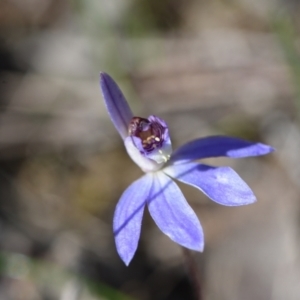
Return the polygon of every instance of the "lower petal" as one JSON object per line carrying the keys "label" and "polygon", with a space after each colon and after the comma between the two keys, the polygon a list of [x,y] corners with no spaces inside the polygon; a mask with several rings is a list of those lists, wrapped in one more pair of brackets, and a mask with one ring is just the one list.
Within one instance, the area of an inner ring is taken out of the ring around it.
{"label": "lower petal", "polygon": [[204,242],[203,230],[197,217],[193,210],[189,205],[176,183],[162,172],[158,172],[153,174],[154,179],[152,188],[148,200],[148,206],[150,214],[161,231],[171,238],[175,242],[187,248],[203,252]]}
{"label": "lower petal", "polygon": [[145,175],[131,184],[122,195],[116,207],[114,216],[113,227],[117,251],[126,265],[128,265],[133,257],[137,248],[140,235],[142,219],[145,205],[147,199],[152,185],[152,175]]}
{"label": "lower petal", "polygon": [[250,188],[239,176],[234,170],[229,167],[214,167],[202,164],[194,163],[189,163],[185,164],[181,164],[169,166],[163,170],[166,174],[182,182],[193,186],[199,189],[212,200],[222,205],[231,206],[237,206],[250,204],[256,201],[255,196]]}

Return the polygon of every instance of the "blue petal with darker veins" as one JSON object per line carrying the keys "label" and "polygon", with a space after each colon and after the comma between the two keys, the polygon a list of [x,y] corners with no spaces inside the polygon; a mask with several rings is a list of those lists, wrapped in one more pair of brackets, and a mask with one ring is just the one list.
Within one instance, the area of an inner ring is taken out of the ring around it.
{"label": "blue petal with darker veins", "polygon": [[149,196],[148,203],[149,212],[160,230],[175,242],[187,248],[198,251],[203,251],[204,243],[204,237],[202,228],[198,219],[192,208],[190,207],[181,191],[175,182],[161,171],[153,173],[153,185]]}
{"label": "blue petal with darker veins", "polygon": [[274,151],[274,148],[264,144],[255,142],[251,142],[236,138],[224,136],[210,136],[208,137],[202,138],[191,141],[185,144],[174,151],[171,157],[171,161],[176,163],[179,162],[189,161],[198,159],[214,157],[224,157],[237,158],[257,156],[265,155]]}
{"label": "blue petal with darker veins", "polygon": [[107,110],[114,125],[117,130],[124,140],[128,135],[128,127],[131,120],[133,116],[133,114],[126,100],[118,86],[112,78],[108,74],[104,73],[100,73],[100,85],[102,94]]}
{"label": "blue petal with darker veins", "polygon": [[193,162],[173,165],[163,169],[166,174],[182,182],[193,186],[199,189],[212,200],[222,205],[231,206],[237,206],[250,204],[256,201],[256,198],[249,186],[244,182],[234,170],[229,167],[214,167]]}
{"label": "blue petal with darker veins", "polygon": [[142,177],[131,184],[122,195],[116,207],[114,215],[113,225],[116,247],[119,254],[124,263],[128,265],[132,259],[135,253],[137,248],[141,230],[141,226],[144,208],[152,186],[153,179],[151,174],[147,174]]}

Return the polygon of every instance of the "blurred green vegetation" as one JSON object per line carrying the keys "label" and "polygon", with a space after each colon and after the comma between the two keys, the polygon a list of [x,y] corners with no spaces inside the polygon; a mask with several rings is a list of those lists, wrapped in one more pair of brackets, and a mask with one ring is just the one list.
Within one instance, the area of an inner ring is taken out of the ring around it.
{"label": "blurred green vegetation", "polygon": [[74,298],[69,300],[80,299],[88,292],[92,295],[96,296],[97,299],[118,300],[133,300],[129,297],[101,282],[92,280],[74,272],[67,270],[61,266],[44,260],[31,258],[24,255],[10,252],[0,252],[0,275],[4,278],[9,278],[27,282],[34,282],[37,286],[41,290],[46,288],[55,291],[57,296],[61,293],[68,283],[74,283],[76,293],[76,287],[77,285],[79,297],[74,296]]}
{"label": "blurred green vegetation", "polygon": [[299,40],[299,36],[297,32],[296,24],[291,16],[286,13],[283,13],[273,18],[273,22],[274,30],[278,37],[291,73],[291,75],[296,93],[295,101],[295,105],[297,110],[298,121],[300,121],[300,55]]}

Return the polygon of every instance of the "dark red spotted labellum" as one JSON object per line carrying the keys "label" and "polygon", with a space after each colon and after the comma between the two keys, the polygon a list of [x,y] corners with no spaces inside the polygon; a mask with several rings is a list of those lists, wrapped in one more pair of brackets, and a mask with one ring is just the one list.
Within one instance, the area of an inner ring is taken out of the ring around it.
{"label": "dark red spotted labellum", "polygon": [[129,134],[130,136],[134,136],[140,138],[142,143],[143,149],[149,153],[150,152],[154,150],[154,149],[161,148],[164,140],[164,136],[165,128],[159,122],[152,120],[148,121],[150,120],[144,118],[138,117],[133,117],[130,122],[129,127]]}

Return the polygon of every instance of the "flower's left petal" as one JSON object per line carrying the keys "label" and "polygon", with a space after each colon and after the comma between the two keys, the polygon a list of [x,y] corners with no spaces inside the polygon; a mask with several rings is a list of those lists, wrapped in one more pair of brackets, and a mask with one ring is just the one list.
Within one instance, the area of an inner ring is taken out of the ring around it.
{"label": "flower's left petal", "polygon": [[239,176],[234,170],[229,167],[214,167],[192,162],[191,163],[172,165],[162,170],[170,176],[179,180],[180,181],[198,188],[212,200],[222,205],[231,206],[237,206],[250,204],[256,201],[256,199],[251,189]]}
{"label": "flower's left petal", "polygon": [[182,193],[176,184],[173,180],[160,171],[156,173],[153,173],[154,180],[150,195],[148,199],[148,206],[150,214],[159,228],[164,233],[177,243],[187,248],[198,251],[203,251],[204,243],[204,237],[202,228],[198,219],[193,210],[186,201]]}
{"label": "flower's left petal", "polygon": [[149,195],[153,180],[151,175],[147,174],[134,182],[128,187],[122,195],[116,207],[114,216],[113,225],[116,247],[119,254],[124,263],[128,265],[133,257],[137,248],[140,235],[143,214],[146,201]]}
{"label": "flower's left petal", "polygon": [[121,91],[116,83],[108,74],[104,73],[100,73],[100,84],[101,90],[107,110],[114,125],[123,139],[125,139],[128,135],[128,127],[130,122],[133,117],[132,112],[126,100]]}

